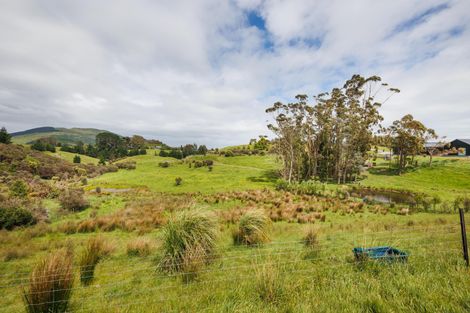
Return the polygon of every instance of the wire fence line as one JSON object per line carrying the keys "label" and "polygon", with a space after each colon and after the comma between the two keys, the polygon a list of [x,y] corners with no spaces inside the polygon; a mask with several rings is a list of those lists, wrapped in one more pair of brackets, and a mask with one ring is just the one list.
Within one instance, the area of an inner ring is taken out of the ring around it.
{"label": "wire fence line", "polygon": [[[377,234],[381,234],[385,236],[397,233],[396,231],[406,230],[409,231],[436,229],[444,228],[450,230],[459,231],[459,228],[454,229],[450,227],[458,227],[458,224],[453,225],[447,224],[433,227],[425,226],[427,227],[413,228],[403,228],[377,232],[367,232],[363,233],[359,232],[353,233],[337,233],[333,235],[327,234],[321,236],[326,237],[326,240],[330,241],[336,238],[344,236],[353,237],[353,238],[361,236],[376,236]],[[253,245],[249,248],[260,249],[265,249],[274,246],[280,245],[301,244],[303,240],[299,239],[298,240],[286,241],[276,241],[260,244],[262,245]],[[238,252],[245,253],[245,247],[241,246],[231,247],[231,250],[225,250],[222,252],[227,253],[234,254]],[[25,275],[28,276],[30,272],[28,271],[23,271],[0,275],[0,277],[17,276]],[[425,235],[432,233],[437,233],[434,231],[432,232],[426,232]],[[382,239],[389,239],[387,237]],[[74,267],[79,269],[81,267]]]}
{"label": "wire fence line", "polygon": [[[430,227],[408,228],[398,230],[394,229],[378,232],[367,232],[345,233],[347,241],[338,244],[334,239],[342,238],[343,232],[333,236],[323,235],[323,240],[316,245],[320,253],[329,253],[329,255],[314,258],[314,262],[320,262],[326,260],[339,262],[345,258],[351,257],[351,253],[345,254],[336,254],[337,252],[351,249],[351,243],[357,243],[366,237],[368,243],[377,242],[384,242],[388,241],[391,245],[402,244],[404,249],[425,249],[431,246],[444,246],[445,250],[454,252],[461,251],[457,248],[460,241],[458,224],[447,224]],[[187,288],[201,284],[210,284],[216,282],[236,280],[247,277],[253,277],[253,272],[246,275],[240,275],[239,270],[252,269],[256,267],[272,264],[272,260],[262,263],[252,263],[244,265],[223,267],[225,261],[233,263],[247,259],[260,258],[273,258],[288,255],[300,254],[306,250],[301,246],[302,240],[293,240],[291,241],[278,241],[255,247],[238,247],[228,251],[223,251],[226,255],[217,257],[214,262],[221,262],[218,268],[210,268],[198,271],[198,275],[211,274],[226,274],[231,271],[236,271],[237,275],[229,280],[225,277],[214,280],[192,282]],[[77,292],[88,289],[102,289],[113,287],[126,287],[134,281],[134,275],[143,272],[151,270],[152,274],[144,278],[140,278],[139,282],[157,281],[158,279],[173,278],[194,274],[194,272],[184,272],[169,274],[155,274],[156,266],[152,263],[141,266],[142,260],[141,258],[127,264],[113,267],[103,267],[104,273],[99,273],[99,279],[110,277],[115,278],[119,282],[107,284],[100,284],[76,287],[62,290]],[[11,279],[17,283],[0,285],[0,288],[16,288],[24,286],[28,283],[28,278]],[[184,288],[174,282],[168,286],[152,286],[147,293],[175,288]],[[73,298],[73,302],[80,301],[84,304],[89,300],[101,299],[105,295],[99,295]],[[288,265],[313,261],[300,258],[288,261],[274,263],[278,265]],[[323,269],[335,266],[346,266],[351,263],[343,262],[339,264],[321,264]],[[432,242],[424,243],[419,240],[433,239],[433,236],[442,236],[439,242]],[[133,290],[112,295],[114,297],[123,297],[133,294]],[[14,299],[14,294],[13,297],[1,297],[0,302]],[[17,304],[7,306],[10,308],[24,306],[21,302]],[[122,306],[132,306],[139,302],[134,302]],[[417,256],[422,254],[415,251],[411,256]],[[122,271],[122,266],[131,267],[127,270]],[[82,310],[78,310],[73,312],[87,312],[82,306]],[[3,277],[18,275],[18,273],[12,273]],[[307,271],[310,269],[304,269],[297,272]],[[418,229],[423,232],[416,234]],[[147,299],[142,303],[148,303]],[[160,302],[166,299],[156,300]],[[380,234],[385,235],[382,239]],[[131,275],[128,280],[124,279]],[[147,259],[143,262],[153,260]],[[80,269],[85,267],[74,267]],[[455,243],[455,248],[451,247]]]}
{"label": "wire fence line", "polygon": [[[284,248],[277,246],[279,247],[261,248],[256,248],[248,252],[253,252],[253,254],[247,254],[246,247],[243,255],[239,254],[235,256],[230,255],[221,257],[215,256],[215,260],[220,261],[251,258],[262,252],[271,253],[271,255],[282,255],[287,254],[290,252],[300,252],[302,248],[300,239],[296,241],[291,241],[287,242],[289,245],[286,250],[280,250]],[[114,267],[107,267],[107,270],[111,273],[107,275],[105,274],[101,277],[111,276],[115,277],[115,271],[119,269],[119,274],[125,273],[149,270],[147,269],[153,265],[147,264],[143,266],[134,266],[131,262],[131,269],[122,271],[122,265]],[[420,237],[396,237],[392,239],[393,243],[390,245],[411,241],[415,241],[419,239],[427,239],[430,234],[436,235],[437,234],[449,235],[449,233],[437,232],[429,232]],[[13,287],[18,285],[27,284],[30,278],[26,277],[24,278],[16,278],[9,281],[15,281],[15,283],[4,285],[0,285],[0,288],[4,288]],[[330,252],[335,252],[342,249],[347,249],[349,243],[344,243],[347,247],[344,247],[336,245],[328,250]],[[329,245],[326,243],[319,243],[316,245],[320,249],[324,249]],[[90,266],[84,266],[82,267],[76,267],[74,268],[80,270],[83,269],[88,269]],[[48,276],[36,276],[37,278],[54,277],[56,275],[50,275]],[[136,264],[141,264],[143,260],[137,260],[132,262]],[[377,238],[373,238],[367,242],[373,243]],[[177,262],[173,265],[183,265],[183,262]],[[299,245],[296,247],[292,247],[293,242]],[[277,253],[272,254],[272,251],[280,251]],[[200,263],[206,263],[206,261],[200,261]],[[58,281],[55,278],[54,281]],[[49,280],[44,282],[50,282]]]}
{"label": "wire fence line", "polygon": [[[240,260],[263,254],[268,254],[272,256],[279,255],[284,255],[302,251],[301,241],[293,241],[289,243],[295,243],[300,244],[296,247],[288,246],[287,249],[282,247],[271,247],[268,249],[257,249],[245,251],[244,255],[237,254],[236,256],[229,255],[221,257],[215,256],[215,261],[232,261],[240,258]],[[143,266],[136,266],[134,265],[144,263],[140,260],[137,260],[130,264],[125,264],[130,268],[123,271],[122,268],[123,265],[112,267],[106,267],[108,274],[105,273],[100,275],[100,277],[107,277],[109,276],[116,277],[116,271],[119,270],[119,274],[133,273],[150,270],[148,269],[152,267],[152,264],[146,264]],[[436,234],[449,235],[449,233],[435,232],[428,233],[423,236],[393,238],[393,242],[391,245],[401,244],[410,241],[416,241],[420,239],[427,239],[431,234],[436,235]],[[1,289],[24,285],[28,284],[29,278],[16,278],[9,280],[9,283],[0,286]],[[343,243],[344,247],[336,245],[328,250],[330,253],[346,249],[350,246],[349,242]],[[317,246],[319,250],[325,250],[328,245],[324,243],[318,243]],[[375,242],[376,238],[372,238],[371,240],[365,240],[363,244],[371,244]],[[49,277],[54,277],[54,281],[57,281],[54,274]],[[85,269],[88,267],[78,267],[78,269]],[[39,276],[36,278],[44,278],[47,276]],[[184,263],[175,263],[175,265],[181,265]],[[200,261],[200,263],[206,263],[206,261]]]}
{"label": "wire fence line", "polygon": [[[248,274],[226,279],[203,281],[196,281],[189,284],[184,285],[180,284],[174,289],[179,289],[180,292],[177,297],[178,301],[182,299],[189,299],[195,296],[191,294],[184,293],[185,290],[188,290],[195,286],[206,285],[212,285],[218,282],[223,282],[242,281],[246,279],[253,278],[253,274]],[[107,306],[118,307],[120,308],[129,307],[136,305],[145,305],[163,302],[175,301],[175,297],[171,298],[167,297],[157,297],[153,299],[137,300],[134,299],[126,303],[107,303]],[[287,273],[289,274],[305,274],[314,273],[320,269],[311,268],[309,269],[302,269],[292,270]],[[337,269],[343,267],[351,266],[351,263],[343,263],[339,264],[323,266],[321,270],[328,269]],[[75,310],[66,311],[70,313],[79,312],[92,312],[95,310],[88,308],[84,308],[82,303],[81,309]],[[139,292],[139,295],[144,294],[150,294],[155,295],[155,291],[160,291],[157,289],[149,288],[143,293]],[[122,294],[119,296],[123,296]]]}
{"label": "wire fence line", "polygon": [[[55,291],[67,291],[87,289],[95,288],[114,287],[126,285],[128,283],[132,282],[132,279],[128,280],[121,280],[122,276],[117,276],[114,274],[109,274],[108,277],[113,277],[119,281],[115,283],[91,285],[64,289],[58,289]],[[247,265],[224,267],[213,269],[209,269],[198,271],[199,274],[224,272],[233,270],[237,270],[251,268],[252,264]],[[152,275],[139,281],[148,281],[166,278],[179,277],[190,274],[194,272],[177,272],[179,273],[168,274]],[[293,252],[298,253],[304,251],[301,249],[285,252],[283,251],[275,253],[257,254],[249,256],[250,258],[257,257],[274,257],[284,255],[291,255]],[[332,260],[342,258],[337,255],[330,255],[322,257],[315,257],[316,262],[323,260]],[[438,243],[437,245],[449,244],[450,243],[458,243],[460,240],[449,240]],[[424,247],[432,245],[437,246],[434,242],[424,244],[420,244],[420,247]],[[298,259],[287,263],[299,263],[306,260]],[[134,274],[138,271],[127,271],[132,274]],[[61,281],[56,279],[48,282],[56,282]],[[106,277],[106,275],[100,274],[100,278]],[[45,293],[47,292],[38,292],[32,294],[38,294]],[[330,252],[335,252],[340,249],[327,251]],[[269,264],[273,261],[269,261],[265,264]],[[156,272],[154,268],[152,272]],[[19,287],[23,285],[15,285]],[[350,253],[345,256],[350,256]]]}
{"label": "wire fence line", "polygon": [[[157,291],[160,291],[174,289],[184,290],[189,289],[195,286],[218,283],[219,282],[227,282],[240,280],[253,277],[253,272],[245,275],[238,275],[231,278],[224,277],[217,279],[212,279],[205,281],[195,281],[185,285],[180,284],[162,287],[158,286],[148,288],[144,291],[139,291],[139,296],[147,294],[153,294]],[[288,274],[297,273],[303,273],[312,272],[320,270],[336,268],[340,267],[353,265],[355,263],[342,262],[338,264],[322,264],[321,269],[316,268],[302,269],[289,270]],[[276,265],[274,266],[288,265],[305,262],[306,263],[311,263],[311,260],[294,260],[292,261],[277,262],[270,261],[262,263],[256,263],[249,265],[250,268],[267,265]],[[86,303],[82,300],[95,300],[104,296],[102,295],[95,296],[86,296],[73,299],[76,302]],[[127,291],[113,294],[113,297],[117,298],[130,295],[136,291]],[[126,304],[113,304],[113,306],[125,306],[137,304],[140,302],[132,300],[132,303]],[[167,298],[160,298],[152,301],[160,302],[170,300]],[[351,256],[346,254],[339,256],[338,260]],[[71,312],[87,312],[82,307],[80,310],[70,311]],[[328,257],[323,258],[316,258],[315,261],[328,259]],[[37,305],[48,304],[53,302],[44,302],[36,304]],[[184,297],[184,295],[178,295],[178,298]],[[147,299],[141,303],[148,303]],[[231,269],[238,269],[241,267],[235,267]],[[427,262],[431,264],[434,262]],[[190,274],[189,272],[185,274]]]}

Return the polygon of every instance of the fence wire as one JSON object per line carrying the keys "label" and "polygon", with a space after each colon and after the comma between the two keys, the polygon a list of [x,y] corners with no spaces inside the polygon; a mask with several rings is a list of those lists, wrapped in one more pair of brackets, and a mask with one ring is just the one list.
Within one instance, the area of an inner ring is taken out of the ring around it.
{"label": "fence wire", "polygon": [[[138,296],[161,293],[170,290],[179,292],[178,299],[193,296],[184,292],[190,289],[208,285],[253,279],[253,270],[272,264],[279,266],[289,266],[289,274],[306,274],[321,270],[350,266],[355,263],[346,260],[352,257],[351,246],[369,246],[376,243],[399,247],[403,250],[411,250],[410,259],[427,256],[439,248],[440,253],[448,253],[455,258],[460,257],[462,251],[459,247],[461,242],[459,224],[446,224],[429,226],[398,228],[382,231],[373,232],[365,230],[354,232],[340,232],[330,235],[322,235],[316,247],[318,255],[310,259],[302,256],[310,250],[304,247],[301,240],[277,241],[254,247],[224,247],[205,268],[196,272],[201,279],[184,285],[178,278],[194,274],[194,272],[182,272],[166,274],[157,272],[156,262],[151,258],[138,258],[123,265],[107,266],[106,262],[111,262],[113,258],[105,259],[99,264],[95,274],[97,283],[86,286],[78,286],[57,291],[72,291],[72,304],[81,303],[80,309],[75,307],[67,312],[88,312],[87,303],[94,300],[108,300],[106,295],[99,293],[109,289],[120,289],[112,294],[112,300],[125,298],[134,294],[136,278],[139,284],[156,283],[157,285],[146,287],[145,291],[139,291]],[[12,312],[20,311],[24,304],[20,301],[21,292],[29,283],[29,270],[0,275],[0,289],[12,291],[10,295],[0,298],[0,307]],[[144,300],[134,299],[127,303],[111,303],[113,307],[122,308],[145,304],[169,301],[175,298],[158,297]],[[431,265],[437,262],[425,257],[425,262]],[[75,266],[75,273],[83,268]],[[59,282],[56,278],[45,282]],[[52,302],[35,303],[36,305],[48,304]],[[93,295],[85,295],[86,291],[91,291]],[[296,268],[299,264],[308,268]],[[46,291],[34,293],[38,295]]]}

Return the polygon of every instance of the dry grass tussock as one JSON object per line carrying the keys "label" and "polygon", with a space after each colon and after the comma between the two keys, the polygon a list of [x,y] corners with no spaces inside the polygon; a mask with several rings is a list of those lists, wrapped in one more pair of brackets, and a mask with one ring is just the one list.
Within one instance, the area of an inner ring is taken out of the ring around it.
{"label": "dry grass tussock", "polygon": [[87,233],[99,230],[107,232],[119,229],[125,231],[137,231],[140,233],[146,233],[165,224],[166,222],[165,212],[171,212],[194,206],[194,202],[189,196],[162,196],[144,200],[138,200],[129,202],[125,208],[106,216],[98,216],[80,221],[68,221],[61,224],[57,227],[57,231],[69,234],[78,233]]}
{"label": "dry grass tussock", "polygon": [[101,237],[97,236],[98,237],[93,237],[88,240],[87,244],[80,257],[79,263],[80,267],[80,279],[83,285],[87,285],[93,280],[94,276],[94,272],[97,265],[101,259],[111,254],[114,248],[110,243],[106,241]]}
{"label": "dry grass tussock", "polygon": [[53,253],[38,263],[34,268],[30,276],[29,285],[22,293],[27,313],[66,312],[68,307],[74,281],[73,268],[73,257],[70,251],[63,249]]}
{"label": "dry grass tussock", "polygon": [[150,239],[145,237],[139,237],[135,239],[134,239],[127,244],[127,255],[130,256],[138,256],[143,257],[147,256],[151,254],[155,247],[155,246],[154,242]]}
{"label": "dry grass tussock", "polygon": [[[282,221],[302,224],[320,222],[326,222],[326,217],[325,212],[330,212],[342,215],[350,215],[361,214],[366,211],[377,214],[389,214],[390,208],[384,206],[367,204],[361,201],[336,197],[322,197],[311,195],[301,195],[283,191],[261,190],[253,190],[251,191],[235,191],[216,194],[203,197],[203,201],[214,204],[226,202],[241,202],[243,207],[236,207],[232,209],[220,211],[218,214],[222,220],[228,223],[237,223],[243,214],[248,211],[257,209],[262,210],[266,213],[273,222]],[[395,209],[399,215],[403,213]]]}

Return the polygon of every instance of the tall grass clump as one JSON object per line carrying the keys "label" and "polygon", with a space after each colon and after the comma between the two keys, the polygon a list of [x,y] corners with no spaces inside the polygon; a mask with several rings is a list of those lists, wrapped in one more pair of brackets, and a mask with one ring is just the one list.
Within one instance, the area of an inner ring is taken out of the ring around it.
{"label": "tall grass clump", "polygon": [[88,285],[93,280],[95,268],[102,258],[110,254],[111,250],[110,246],[105,242],[103,238],[99,237],[91,237],[88,241],[86,246],[80,257],[79,263],[80,267],[80,280],[83,285]]}
{"label": "tall grass clump", "polygon": [[317,229],[313,227],[309,227],[305,233],[305,234],[302,240],[306,248],[313,249],[317,249],[318,247],[318,238],[319,234]]}
{"label": "tall grass clump", "polygon": [[270,262],[269,263],[258,265],[260,264],[255,264],[255,290],[261,300],[267,303],[272,304],[280,304],[284,298],[286,294],[285,287],[285,282],[281,273],[277,265]]}
{"label": "tall grass clump", "polygon": [[311,226],[311,227],[307,228],[303,238],[302,237],[302,242],[304,245],[306,250],[305,253],[304,257],[307,259],[311,259],[315,258],[318,254],[320,249],[319,248],[319,232],[317,228]]}
{"label": "tall grass clump", "polygon": [[258,210],[248,211],[240,218],[238,227],[233,233],[233,238],[234,244],[239,245],[254,245],[264,243],[269,241],[269,233],[270,219],[263,212]]}
{"label": "tall grass clump", "polygon": [[137,256],[144,257],[150,255],[154,247],[151,240],[147,238],[141,237],[134,239],[127,244],[127,255],[130,256]]}
{"label": "tall grass clump", "polygon": [[46,258],[40,261],[34,268],[30,276],[28,289],[23,290],[23,299],[28,313],[55,313],[66,312],[68,307],[74,281],[73,268],[73,255],[64,249],[56,252],[50,255]]}
{"label": "tall grass clump", "polygon": [[202,266],[208,263],[214,254],[217,236],[217,227],[215,219],[212,216],[200,211],[183,211],[177,215],[167,223],[163,230],[163,236],[162,255],[159,264],[159,269],[164,272],[169,273],[173,273],[177,272],[184,273],[183,279],[188,278],[195,277]]}

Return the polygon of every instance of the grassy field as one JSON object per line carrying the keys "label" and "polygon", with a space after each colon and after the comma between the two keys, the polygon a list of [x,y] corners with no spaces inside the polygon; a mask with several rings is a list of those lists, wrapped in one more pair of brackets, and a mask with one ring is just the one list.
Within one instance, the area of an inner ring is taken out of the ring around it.
{"label": "grassy field", "polygon": [[[425,312],[468,312],[470,305],[470,278],[460,255],[457,215],[416,214],[412,216],[380,215],[366,213],[348,216],[328,212],[326,222],[318,224],[319,239],[315,250],[305,248],[301,241],[307,226],[295,223],[275,222],[270,232],[270,242],[258,247],[233,246],[231,239],[232,225],[221,222],[217,245],[217,257],[203,269],[195,280],[185,284],[181,274],[168,275],[156,271],[155,256],[158,256],[161,242],[161,231],[157,229],[143,235],[133,232],[115,231],[100,234],[115,250],[98,265],[92,285],[86,286],[79,285],[77,268],[70,310],[76,312],[288,312],[401,312],[406,311]],[[23,312],[20,285],[27,281],[28,273],[34,263],[51,251],[67,245],[75,245],[76,261],[87,239],[96,233],[63,234],[54,232],[31,238],[26,230],[10,233],[7,243],[3,234],[2,250],[14,249],[19,239],[28,250],[27,256],[1,263],[0,270],[4,295],[0,300],[0,312]],[[391,264],[378,262],[356,263],[352,257],[352,246],[395,245],[411,254],[406,264]],[[154,243],[151,254],[145,257],[127,256],[126,245],[137,238],[145,238]],[[225,209],[215,204],[205,208],[214,211]]]}
{"label": "grassy field", "polygon": [[427,158],[418,158],[419,163],[422,165],[415,169],[406,172],[401,175],[397,175],[395,170],[389,170],[389,165],[387,161],[378,161],[376,167],[371,169],[367,172],[367,178],[360,182],[361,185],[380,188],[386,188],[411,191],[433,195],[437,195],[443,199],[450,200],[458,196],[470,196],[470,159],[466,158],[448,158],[438,157],[434,158],[433,165],[429,167]]}
{"label": "grassy field", "polygon": [[[157,157],[150,150],[147,155],[134,156],[121,161],[135,161],[137,168],[110,173],[89,180],[85,188],[89,207],[80,212],[63,212],[57,199],[46,199],[41,203],[49,212],[49,222],[24,229],[0,232],[0,271],[1,283],[0,312],[25,312],[22,293],[32,269],[42,258],[59,249],[73,250],[74,280],[69,312],[363,312],[468,312],[470,308],[470,277],[461,255],[461,240],[457,214],[418,213],[399,215],[397,208],[372,204],[363,204],[359,201],[290,194],[274,190],[278,165],[274,156],[194,157],[194,160],[212,159],[214,163],[212,172],[206,166],[198,168],[176,159]],[[215,214],[217,235],[213,259],[199,268],[195,277],[188,281],[186,277],[196,272],[163,273],[157,265],[162,255],[165,224],[182,210],[201,210]],[[455,161],[437,158],[432,168],[422,167],[399,176],[391,176],[386,162],[379,162],[361,183],[369,186],[409,190],[451,197],[466,193],[470,168],[468,160]],[[273,220],[268,228],[269,241],[261,245],[247,246],[234,245],[232,238],[241,214],[251,210],[262,210]],[[97,265],[91,285],[82,285],[79,278],[80,260],[88,240],[97,236],[105,241],[110,252]],[[407,262],[354,261],[352,247],[394,246],[410,254]],[[138,241],[149,242],[145,255],[130,255],[128,246]],[[307,247],[303,240],[307,231],[313,228],[317,234],[314,246]],[[62,158],[72,158],[73,154],[59,152]],[[180,186],[175,185],[176,176],[184,179]],[[168,168],[159,167],[160,162],[171,162]],[[97,186],[103,188],[101,193],[94,192]]]}
{"label": "grassy field", "polygon": [[[102,186],[106,188],[128,188],[145,187],[153,191],[178,193],[183,192],[200,192],[207,193],[231,190],[241,190],[274,187],[276,180],[276,172],[279,167],[274,155],[225,157],[211,155],[204,158],[214,160],[215,164],[211,173],[207,167],[197,168],[189,168],[188,164],[182,163],[176,159],[157,157],[150,151],[147,155],[128,158],[137,162],[137,169],[133,171],[122,171],[106,174],[91,181],[92,186]],[[357,183],[363,186],[403,190],[419,193],[423,193],[432,196],[437,195],[444,200],[451,200],[459,196],[468,196],[470,191],[470,159],[464,158],[447,158],[435,157],[431,167],[427,166],[428,158],[418,158],[420,166],[415,169],[409,170],[401,175],[397,175],[395,170],[389,170],[389,163],[381,159],[377,160],[377,166],[368,170],[365,179]],[[170,168],[160,168],[157,163],[167,161],[171,163]],[[183,185],[175,186],[175,177],[183,177]],[[199,156],[194,159],[204,159]],[[328,187],[335,188],[334,184]]]}
{"label": "grassy field", "polygon": [[[207,156],[215,161],[212,172],[206,166],[198,168],[189,168],[189,164],[170,158],[155,156],[150,152],[150,154],[131,157],[126,159],[136,161],[137,165],[136,170],[118,172],[106,174],[89,181],[91,186],[100,186],[106,188],[147,188],[152,191],[176,193],[189,192],[199,192],[206,193],[233,190],[242,190],[269,187],[273,186],[276,179],[275,172],[277,165],[274,156],[251,156],[229,157]],[[175,177],[180,177],[184,180],[180,186],[175,185]],[[158,166],[162,162],[169,162],[171,167],[165,168]]]}
{"label": "grassy field", "polygon": [[[46,154],[60,158],[70,162],[73,162],[73,158],[77,154],[68,152],[58,150],[54,153],[50,152],[45,152]],[[81,159],[81,163],[86,164],[90,164],[97,165],[99,161],[99,159],[91,157],[84,155],[79,155]]]}

